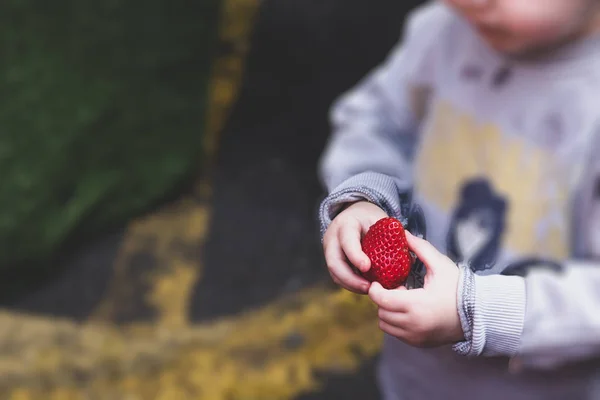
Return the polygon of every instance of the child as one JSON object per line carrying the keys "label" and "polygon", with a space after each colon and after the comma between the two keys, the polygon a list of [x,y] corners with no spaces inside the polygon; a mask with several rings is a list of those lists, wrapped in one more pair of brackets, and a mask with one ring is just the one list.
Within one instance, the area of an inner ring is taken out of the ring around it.
{"label": "child", "polygon": [[[386,334],[378,375],[384,399],[600,399],[600,392],[593,393],[595,371],[600,367],[600,248],[600,0],[448,0],[427,3],[409,16],[404,37],[385,62],[335,104],[332,111],[333,135],[322,161],[320,174],[329,192],[320,209],[325,257],[332,280],[350,291],[367,295],[379,306],[379,325]],[[425,266],[426,276],[414,276],[408,289],[386,290],[361,278],[352,267],[367,271],[371,262],[361,250],[360,238],[375,221],[390,214],[409,226],[408,243]]]}

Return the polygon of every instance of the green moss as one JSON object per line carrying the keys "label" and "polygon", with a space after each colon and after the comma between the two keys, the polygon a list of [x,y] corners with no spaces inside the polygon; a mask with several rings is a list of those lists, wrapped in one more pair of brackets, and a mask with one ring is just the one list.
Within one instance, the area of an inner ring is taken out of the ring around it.
{"label": "green moss", "polygon": [[144,2],[119,0],[5,0],[0,3],[0,199],[0,270],[44,261],[73,235],[85,236],[122,222],[142,211],[172,190],[198,168],[204,124],[207,84],[217,27],[220,0],[148,0]]}

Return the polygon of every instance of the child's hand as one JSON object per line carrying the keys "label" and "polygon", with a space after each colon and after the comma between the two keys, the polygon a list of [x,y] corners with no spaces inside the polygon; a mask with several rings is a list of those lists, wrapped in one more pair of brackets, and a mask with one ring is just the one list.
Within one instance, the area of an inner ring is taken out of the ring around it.
{"label": "child's hand", "polygon": [[369,291],[369,296],[379,307],[379,325],[382,330],[410,345],[418,347],[433,347],[465,340],[457,310],[457,290],[459,275],[459,271],[455,263],[438,251],[428,242],[406,232],[409,247],[419,258],[427,268],[424,287],[420,289],[407,290],[403,287],[392,290],[387,290],[377,283],[372,284]]}
{"label": "child's hand", "polygon": [[325,257],[329,272],[334,282],[350,291],[361,294],[366,294],[370,286],[370,282],[356,274],[348,263],[348,261],[362,272],[368,271],[370,267],[370,260],[362,250],[361,241],[362,235],[367,232],[371,225],[388,215],[381,208],[369,202],[361,201],[351,205],[343,211],[335,218],[325,233],[323,243]]}

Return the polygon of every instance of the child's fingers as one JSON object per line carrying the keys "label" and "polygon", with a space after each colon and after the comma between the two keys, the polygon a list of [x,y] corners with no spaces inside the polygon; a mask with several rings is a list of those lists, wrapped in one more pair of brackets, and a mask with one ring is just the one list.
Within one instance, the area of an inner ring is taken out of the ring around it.
{"label": "child's fingers", "polygon": [[370,267],[370,260],[362,250],[361,240],[361,229],[360,225],[357,221],[355,225],[348,225],[339,230],[339,240],[343,251],[350,262],[360,270],[364,272],[368,271]]}
{"label": "child's fingers", "polygon": [[411,322],[409,313],[396,312],[390,311],[379,307],[378,314],[379,319],[393,326],[400,328],[411,326],[410,325]]}
{"label": "child's fingers", "polygon": [[407,337],[407,333],[405,330],[395,326],[391,325],[386,322],[382,320],[379,320],[379,328],[384,332],[401,340],[402,340]]}
{"label": "child's fingers", "polygon": [[325,249],[325,257],[328,268],[334,279],[338,281],[338,284],[351,291],[363,294],[367,293],[369,286],[369,282],[365,279],[355,274],[354,272],[345,260],[345,256],[341,248],[338,243],[330,243]]}
{"label": "child's fingers", "polygon": [[350,268],[341,270],[336,273],[330,271],[337,281],[339,285],[348,290],[355,293],[360,294],[367,294],[369,287],[370,283],[364,279],[355,274]]}
{"label": "child's fingers", "polygon": [[372,301],[381,308],[389,311],[398,312],[407,312],[410,307],[410,292],[404,287],[392,290],[387,290],[381,286],[378,282],[374,282],[370,286],[368,294]]}
{"label": "child's fingers", "polygon": [[433,272],[436,266],[441,265],[445,260],[445,256],[441,253],[432,245],[427,241],[421,238],[414,236],[410,232],[406,231],[406,236],[409,247],[423,263],[427,269]]}
{"label": "child's fingers", "polygon": [[366,292],[365,290],[357,290],[347,287],[344,285],[342,283],[330,270],[329,273],[334,283],[339,286],[349,291],[354,293],[363,295],[367,293]]}

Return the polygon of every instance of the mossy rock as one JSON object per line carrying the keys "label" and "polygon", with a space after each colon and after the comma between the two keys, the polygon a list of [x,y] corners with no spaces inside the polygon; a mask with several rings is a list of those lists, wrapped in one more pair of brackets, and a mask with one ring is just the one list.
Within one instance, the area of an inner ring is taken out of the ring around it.
{"label": "mossy rock", "polygon": [[207,87],[218,25],[220,0],[148,0],[141,2],[118,0],[5,0],[0,3],[0,165],[0,271],[45,263],[73,236],[85,237],[124,222],[154,204],[196,172],[200,165],[207,98]]}

